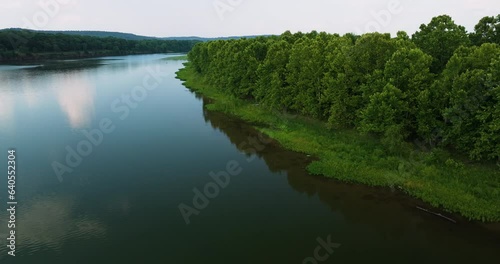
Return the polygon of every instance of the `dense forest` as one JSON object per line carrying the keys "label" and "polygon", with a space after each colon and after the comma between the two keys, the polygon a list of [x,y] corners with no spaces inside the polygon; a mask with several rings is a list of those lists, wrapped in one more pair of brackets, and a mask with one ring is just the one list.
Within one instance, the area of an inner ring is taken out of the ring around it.
{"label": "dense forest", "polygon": [[355,128],[361,132],[380,136],[387,148],[397,148],[406,141],[418,141],[429,147],[440,146],[457,150],[476,160],[500,160],[500,16],[482,18],[471,34],[464,27],[456,24],[448,15],[433,18],[429,24],[423,24],[417,32],[411,36],[401,30],[395,37],[388,34],[370,33],[360,36],[352,34],[343,35],[313,32],[309,33],[294,33],[286,32],[280,36],[259,37],[254,39],[222,40],[197,44],[188,55],[191,65],[209,84],[217,87],[224,92],[240,98],[250,99],[269,109],[287,113],[293,113],[324,120],[332,128]]}
{"label": "dense forest", "polygon": [[241,36],[216,37],[199,37],[195,36],[173,37],[151,37],[138,35],[127,33],[116,32],[100,31],[38,31],[42,33],[58,34],[77,35],[84,36],[107,37],[112,37],[125,39],[130,40],[179,40],[177,41],[184,40],[211,41],[216,40],[224,40],[246,38],[254,38],[258,37],[257,35]]}
{"label": "dense forest", "polygon": [[110,37],[103,38],[99,37],[71,35],[65,34],[53,34],[43,33],[27,30],[18,30],[13,29],[0,31],[0,61],[16,61],[46,58],[87,57],[91,56],[110,55],[117,55],[176,52],[189,52],[195,44],[199,42],[194,40],[132,40]]}
{"label": "dense forest", "polygon": [[154,37],[142,36],[129,33],[114,32],[104,31],[37,31],[41,33],[56,34],[61,34],[70,35],[85,36],[98,37],[102,38],[111,37],[129,40],[147,40],[147,39],[151,40],[158,39]]}

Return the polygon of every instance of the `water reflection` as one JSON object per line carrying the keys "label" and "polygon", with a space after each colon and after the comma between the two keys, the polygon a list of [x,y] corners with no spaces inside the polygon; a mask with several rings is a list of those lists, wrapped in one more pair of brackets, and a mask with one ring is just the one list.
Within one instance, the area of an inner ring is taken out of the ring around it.
{"label": "water reflection", "polygon": [[[94,60],[76,63],[74,62],[57,63],[53,62],[46,65],[29,67],[11,66],[3,66],[0,70],[0,121],[3,123],[15,121],[12,116],[17,103],[24,105],[32,110],[39,106],[42,99],[46,94],[52,92],[56,94],[56,99],[60,108],[66,116],[70,127],[74,129],[80,129],[88,126],[92,120],[94,112],[94,102],[96,94],[96,90],[89,80],[89,68],[100,66],[100,60]],[[63,71],[60,67],[67,67]],[[50,94],[45,98],[51,98]]]}
{"label": "water reflection", "polygon": [[104,61],[100,59],[85,59],[81,60],[76,60],[48,61],[39,66],[33,69],[40,72],[46,71],[53,72],[68,72],[77,70],[80,71],[87,69],[91,69],[99,67],[104,65]]}
{"label": "water reflection", "polygon": [[[81,239],[96,239],[101,238],[106,235],[107,229],[105,225],[97,219],[91,216],[78,214],[77,204],[72,196],[63,196],[59,194],[57,195],[51,195],[35,197],[29,200],[23,201],[22,210],[18,210],[18,213],[16,221],[17,247],[22,248],[25,253],[32,253],[49,250],[57,252],[61,251],[67,240],[76,238]],[[0,256],[6,256],[6,247],[0,247]],[[0,237],[7,238],[7,228],[1,228],[5,231],[0,233]],[[0,212],[0,219],[7,219],[7,215],[3,212]],[[2,227],[7,225],[7,223],[2,223]]]}
{"label": "water reflection", "polygon": [[[403,246],[415,243],[432,244],[441,242],[444,244],[448,243],[448,247],[443,246],[440,250],[452,252],[458,248],[467,250],[467,245],[461,238],[466,236],[471,243],[483,244],[483,256],[491,256],[493,249],[489,241],[498,241],[498,233],[494,233],[480,225],[469,222],[456,216],[460,221],[459,225],[454,224],[424,213],[418,210],[416,206],[428,207],[428,205],[399,192],[381,188],[373,188],[365,186],[348,184],[318,176],[309,175],[306,168],[313,159],[303,154],[282,149],[277,142],[266,145],[265,149],[256,153],[248,152],[248,147],[242,149],[240,143],[245,141],[250,137],[258,137],[259,132],[249,125],[239,120],[221,113],[204,110],[203,114],[206,121],[210,123],[212,127],[224,133],[236,148],[249,155],[256,155],[263,160],[272,172],[286,175],[289,186],[299,193],[307,195],[311,199],[317,198],[332,211],[343,217],[340,226],[331,226],[333,230],[354,234],[360,233],[357,226],[365,228],[371,232],[383,236],[379,238],[387,241],[387,246],[404,250],[411,250]],[[204,106],[211,101],[199,96]],[[450,237],[454,237],[453,243],[446,240]],[[369,240],[368,236],[364,239]]]}
{"label": "water reflection", "polygon": [[6,92],[2,92],[0,89],[0,122],[3,122],[2,123],[11,121],[14,109],[14,96]]}
{"label": "water reflection", "polygon": [[66,115],[71,128],[75,129],[79,129],[87,127],[90,125],[94,111],[95,87],[87,80],[83,74],[79,73],[67,73],[64,77],[55,79],[59,81],[54,84],[54,89],[57,95],[57,99],[61,109]]}

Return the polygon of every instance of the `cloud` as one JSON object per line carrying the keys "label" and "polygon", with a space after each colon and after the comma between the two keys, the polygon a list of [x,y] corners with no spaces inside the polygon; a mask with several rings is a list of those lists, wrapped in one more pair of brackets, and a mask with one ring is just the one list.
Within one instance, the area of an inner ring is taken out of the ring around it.
{"label": "cloud", "polygon": [[82,17],[80,15],[74,14],[62,14],[58,16],[57,15],[56,22],[58,24],[62,24],[66,25],[77,24],[81,22],[82,21]]}
{"label": "cloud", "polygon": [[497,0],[464,0],[463,3],[463,8],[469,10],[474,10],[476,11],[481,10],[479,11],[488,10],[490,6],[491,7],[495,5],[495,2],[497,2]]}
{"label": "cloud", "polygon": [[[322,30],[341,33],[352,32],[356,27],[363,28],[372,20],[372,12],[379,12],[387,8],[388,2],[399,1],[405,10],[395,17],[392,24],[383,30],[394,34],[400,30],[415,32],[420,24],[429,22],[432,17],[444,14],[452,16],[456,23],[462,25],[471,31],[482,17],[496,15],[500,12],[500,1],[496,0],[363,0],[354,1],[350,0],[313,0],[309,1],[297,0],[276,0],[272,1],[260,0],[244,0],[240,5],[234,4],[232,9],[224,14],[224,21],[220,20],[213,6],[213,0],[168,1],[146,0],[137,1],[125,0],[120,2],[120,12],[116,12],[116,5],[115,1],[87,0],[83,1],[73,1],[64,6],[49,25],[49,29],[66,30],[107,30],[129,32],[138,34],[163,37],[168,36],[183,36],[194,35],[210,37],[236,35],[269,34],[282,34],[285,30],[298,31]],[[32,18],[34,13],[42,10],[37,3],[41,0],[0,0],[3,6],[17,6],[22,3],[22,11],[27,13],[27,18]],[[22,26],[19,16],[20,10],[11,11],[0,9],[0,24],[6,27]],[[229,4],[231,0],[216,0]]]}
{"label": "cloud", "polygon": [[19,9],[23,7],[23,6],[20,0],[2,0],[2,2],[0,4],[0,9]]}

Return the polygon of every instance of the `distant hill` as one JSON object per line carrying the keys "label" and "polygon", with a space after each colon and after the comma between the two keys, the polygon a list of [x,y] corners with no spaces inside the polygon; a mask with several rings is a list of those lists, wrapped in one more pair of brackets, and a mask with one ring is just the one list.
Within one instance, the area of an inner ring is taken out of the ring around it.
{"label": "distant hill", "polygon": [[[112,37],[129,40],[191,40],[196,40],[206,42],[204,41],[221,40],[235,39],[246,38],[254,38],[259,37],[258,35],[246,36],[232,36],[228,37],[208,38],[198,37],[194,36],[180,37],[165,37],[161,38],[137,35],[129,33],[114,32],[102,31],[49,31],[43,30],[41,31],[31,30],[29,31],[51,34],[62,34],[71,35],[88,36],[105,38],[108,37]],[[11,28],[10,30],[25,30],[18,28]],[[1,31],[8,29],[2,29]],[[265,36],[270,36],[268,35],[262,35]]]}
{"label": "distant hill", "polygon": [[73,34],[66,32],[55,32],[37,31],[17,29],[8,29],[4,30],[0,30],[0,62],[16,61],[20,62],[25,61],[47,60],[54,59],[74,59],[96,57],[141,54],[168,53],[188,53],[200,40],[172,40],[156,38],[142,39],[138,36],[131,34],[127,34],[87,33],[78,32]]}
{"label": "distant hill", "polygon": [[[99,37],[103,38],[108,37],[112,37],[129,40],[139,40],[158,39],[154,37],[141,36],[129,33],[114,32],[98,31],[57,31],[35,30],[29,30],[29,31],[42,33],[53,34],[62,34],[69,35],[86,36]],[[25,29],[17,28],[13,28],[9,29],[2,29],[5,30],[23,30]]]}
{"label": "distant hill", "polygon": [[112,37],[129,40],[139,40],[158,39],[154,37],[141,36],[129,33],[114,32],[98,31],[39,31],[41,32],[51,34],[59,34],[75,35],[84,36],[101,37],[103,38],[108,37]]}

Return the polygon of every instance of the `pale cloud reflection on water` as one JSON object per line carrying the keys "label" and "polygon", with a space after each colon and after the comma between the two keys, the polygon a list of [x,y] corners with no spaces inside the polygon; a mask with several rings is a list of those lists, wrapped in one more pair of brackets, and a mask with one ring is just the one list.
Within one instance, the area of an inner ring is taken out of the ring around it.
{"label": "pale cloud reflection on water", "polygon": [[14,107],[14,96],[10,94],[1,92],[0,90],[0,122],[7,122],[11,121],[13,113]]}
{"label": "pale cloud reflection on water", "polygon": [[[17,245],[24,250],[28,252],[36,252],[41,250],[60,251],[67,240],[77,237],[80,239],[88,239],[101,238],[106,235],[106,226],[100,221],[92,216],[77,214],[76,201],[71,197],[56,196],[49,195],[47,196],[39,196],[23,202],[22,207],[16,220]],[[0,229],[0,237],[7,237],[6,223],[4,223],[7,214],[1,211],[0,215],[2,227]],[[5,250],[8,248],[0,247],[0,256],[5,256]]]}
{"label": "pale cloud reflection on water", "polygon": [[[94,112],[94,104],[96,93],[96,89],[87,78],[85,72],[78,71],[74,72],[61,73],[64,77],[57,76],[51,80],[46,80],[42,82],[41,78],[46,78],[46,77],[28,69],[22,69],[26,67],[10,67],[14,70],[18,70],[15,75],[19,77],[16,81],[11,78],[2,78],[0,86],[0,122],[5,126],[12,127],[16,118],[13,117],[17,99],[21,105],[25,105],[32,110],[36,110],[40,105],[40,101],[45,99],[48,93],[54,93],[57,104],[67,119],[68,125],[73,129],[82,129],[88,127],[91,123]],[[0,70],[9,70],[4,67]]]}
{"label": "pale cloud reflection on water", "polygon": [[67,117],[70,126],[74,129],[82,129],[88,127],[92,120],[94,113],[95,87],[92,86],[89,81],[85,79],[84,75],[77,73],[72,73],[66,75],[60,82],[54,83],[54,89],[57,96],[57,100],[61,109]]}

